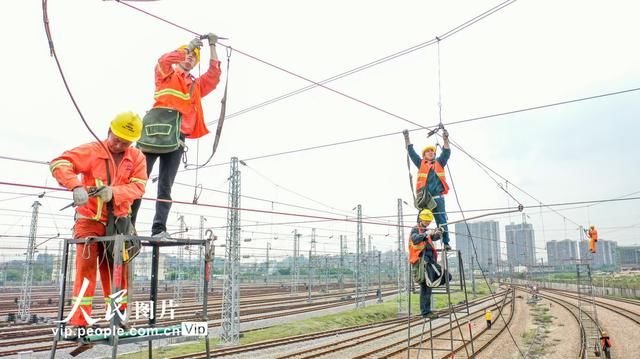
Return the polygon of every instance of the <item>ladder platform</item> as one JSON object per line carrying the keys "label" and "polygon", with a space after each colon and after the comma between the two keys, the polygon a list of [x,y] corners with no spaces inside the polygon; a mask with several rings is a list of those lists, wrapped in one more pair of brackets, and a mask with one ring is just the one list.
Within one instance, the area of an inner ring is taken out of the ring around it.
{"label": "ladder platform", "polygon": [[83,244],[95,242],[106,242],[115,241],[116,236],[126,240],[139,240],[143,246],[150,246],[167,247],[171,246],[194,245],[204,246],[208,240],[181,238],[169,238],[171,239],[146,236],[120,235],[113,235],[111,236],[91,237],[76,239],[65,239],[66,243],[77,244]]}
{"label": "ladder platform", "polygon": [[[134,328],[126,330],[119,328],[115,330],[120,344],[152,340],[156,339],[179,336],[183,335],[179,324],[174,326],[164,327],[148,327]],[[83,345],[92,344],[101,344],[110,345],[112,340],[111,328],[89,328],[88,331],[93,334],[79,337],[77,336],[62,336],[62,340],[67,341],[76,342]]]}

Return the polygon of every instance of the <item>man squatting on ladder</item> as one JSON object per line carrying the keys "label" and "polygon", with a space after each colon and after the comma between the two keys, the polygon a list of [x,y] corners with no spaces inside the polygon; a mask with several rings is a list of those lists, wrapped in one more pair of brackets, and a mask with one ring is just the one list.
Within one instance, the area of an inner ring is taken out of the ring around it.
{"label": "man squatting on ladder", "polygon": [[[209,133],[204,120],[201,98],[212,92],[219,83],[221,71],[216,49],[217,36],[210,32],[207,38],[210,50],[210,57],[209,68],[202,76],[195,78],[190,72],[198,63],[200,59],[200,48],[203,44],[199,38],[193,39],[188,45],[184,45],[175,50],[161,56],[155,68],[155,99],[154,108],[167,108],[177,110],[181,115],[180,140],[197,139]],[[151,174],[156,160],[160,158],[157,198],[171,200],[171,191],[185,147],[181,146],[176,150],[165,154],[145,153],[147,169],[147,175]],[[151,232],[152,236],[168,238],[166,224],[171,206],[171,202],[157,201]],[[132,223],[135,224],[141,201],[139,198],[132,206]]]}
{"label": "man squatting on ladder", "polygon": [[[412,267],[412,271],[415,279],[417,270],[424,274],[425,268],[425,262],[433,262],[437,261],[437,252],[433,242],[442,238],[441,228],[428,230],[429,224],[433,221],[434,217],[433,213],[427,209],[423,209],[419,215],[419,221],[412,229],[409,238],[409,244],[408,248],[409,256],[409,261]],[[420,287],[420,307],[422,318],[436,319],[437,315],[431,311],[431,300],[432,288],[427,286],[423,278],[419,283]],[[429,257],[428,259],[423,257]]]}
{"label": "man squatting on ladder", "polygon": [[442,137],[444,141],[442,153],[436,159],[436,147],[431,145],[424,148],[422,152],[422,159],[415,151],[410,141],[408,129],[403,131],[406,146],[410,157],[415,166],[419,168],[416,183],[416,193],[425,186],[434,199],[437,205],[433,210],[434,217],[437,225],[444,229],[443,240],[445,250],[450,250],[449,240],[449,234],[448,230],[444,196],[448,193],[449,187],[446,181],[444,168],[447,163],[451,153],[448,136],[448,131],[443,129]]}
{"label": "man squatting on ladder", "polygon": [[[101,143],[108,148],[115,165],[99,142],[91,142],[67,151],[50,162],[50,169],[53,176],[61,186],[73,191],[73,200],[76,207],[74,230],[74,239],[106,235],[106,225],[108,218],[108,207],[113,207],[114,217],[128,217],[132,202],[144,194],[147,177],[145,158],[139,150],[130,145],[141,136],[142,122],[139,116],[131,112],[118,114],[111,122],[107,139]],[[94,324],[90,320],[96,283],[96,265],[99,269],[105,303],[110,303],[112,270],[113,266],[112,257],[107,255],[103,242],[94,242],[87,245],[80,243],[76,244],[76,268],[73,289],[73,303],[79,300],[80,305],[69,320],[68,324],[77,328]],[[122,289],[127,289],[127,266],[123,265]],[[127,294],[122,299],[119,309],[122,314],[127,306]],[[79,298],[84,279],[89,281],[83,297]],[[94,187],[100,191],[92,191],[95,195],[89,196],[87,188]],[[107,177],[111,179],[110,185]]]}

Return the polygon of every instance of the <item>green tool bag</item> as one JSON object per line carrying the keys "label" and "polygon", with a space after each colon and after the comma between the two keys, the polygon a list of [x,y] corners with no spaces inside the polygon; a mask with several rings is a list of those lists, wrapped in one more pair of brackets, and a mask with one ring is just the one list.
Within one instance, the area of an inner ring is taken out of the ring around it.
{"label": "green tool bag", "polygon": [[427,209],[432,210],[436,208],[437,204],[433,198],[433,196],[428,192],[426,185],[417,191],[415,199],[414,205],[418,210]]}
{"label": "green tool bag", "polygon": [[165,108],[153,108],[147,112],[143,119],[143,125],[142,136],[137,142],[137,146],[142,152],[160,154],[172,152],[178,149],[183,143],[180,137],[181,117],[181,113],[173,109]]}
{"label": "green tool bag", "polygon": [[419,284],[425,282],[425,262],[422,255],[420,258],[416,263],[412,264],[411,265],[411,269],[412,277],[415,283]]}

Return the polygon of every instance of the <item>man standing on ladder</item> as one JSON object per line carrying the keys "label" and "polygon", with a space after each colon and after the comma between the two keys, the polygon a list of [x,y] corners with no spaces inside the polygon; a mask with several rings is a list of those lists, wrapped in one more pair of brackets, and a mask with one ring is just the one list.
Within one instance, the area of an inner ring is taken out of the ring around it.
{"label": "man standing on ladder", "polygon": [[[157,199],[171,200],[172,188],[184,150],[184,138],[197,139],[209,133],[204,120],[201,98],[212,92],[219,83],[221,71],[216,49],[217,36],[210,32],[206,37],[209,43],[210,53],[209,69],[202,76],[195,78],[190,72],[200,60],[200,48],[204,45],[199,38],[195,38],[188,44],[161,56],[155,68],[155,102],[152,109],[145,115],[143,135],[137,145],[145,155],[148,175],[152,172],[156,160],[160,158]],[[164,238],[168,238],[166,224],[171,206],[171,202],[157,201],[151,232],[152,236]],[[132,222],[135,223],[141,200],[137,200],[132,207]]]}
{"label": "man standing on ladder", "polygon": [[589,249],[592,254],[596,254],[596,244],[598,240],[598,235],[597,230],[596,230],[594,225],[591,225],[588,231],[586,231],[588,236],[590,240],[589,245]]}
{"label": "man standing on ladder", "polygon": [[431,300],[432,288],[427,286],[425,278],[426,274],[425,269],[426,262],[437,262],[437,252],[433,241],[441,239],[442,235],[440,228],[428,230],[429,224],[433,221],[434,217],[433,213],[428,209],[424,209],[420,212],[418,224],[412,228],[409,238],[409,262],[411,266],[412,276],[415,282],[419,283],[420,287],[420,305],[421,315],[423,318],[434,319],[438,316],[431,311]]}
{"label": "man standing on ladder", "polygon": [[[111,122],[107,139],[101,143],[97,142],[88,143],[67,151],[50,162],[50,169],[53,176],[61,186],[73,191],[73,204],[76,208],[76,220],[73,228],[75,239],[116,234],[110,232],[121,223],[127,222],[132,202],[143,196],[147,178],[146,165],[144,155],[137,149],[130,145],[141,136],[142,122],[139,116],[131,112],[118,114]],[[92,305],[96,284],[96,266],[99,267],[105,303],[111,303],[111,281],[114,264],[112,255],[108,253],[105,242],[93,242],[88,244],[77,243],[76,248],[76,273],[73,288],[73,303],[80,303],[67,323],[76,328],[85,328],[94,323],[91,317]],[[118,299],[120,312],[123,313],[127,306],[127,296],[125,291],[123,296]],[[127,265],[122,268],[122,289],[127,289]],[[126,261],[128,253],[124,253]]]}
{"label": "man standing on ladder", "polygon": [[[417,154],[410,141],[408,130],[403,131],[406,146],[409,156],[414,164],[419,169],[416,184],[416,197],[431,196],[435,206],[429,208],[433,213],[437,225],[443,228],[443,241],[445,250],[451,249],[447,223],[447,219],[444,196],[448,193],[449,188],[446,180],[444,168],[446,165],[451,153],[448,136],[448,131],[443,129],[442,137],[444,141],[442,153],[436,159],[436,147],[431,145],[424,148],[422,152],[422,158]],[[417,208],[421,210],[428,207],[419,207]]]}

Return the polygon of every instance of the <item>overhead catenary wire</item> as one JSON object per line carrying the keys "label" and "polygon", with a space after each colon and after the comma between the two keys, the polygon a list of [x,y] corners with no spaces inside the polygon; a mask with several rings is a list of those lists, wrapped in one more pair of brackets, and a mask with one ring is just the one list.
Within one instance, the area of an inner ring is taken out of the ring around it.
{"label": "overhead catenary wire", "polygon": [[[346,218],[335,218],[320,216],[288,212],[274,211],[251,208],[237,208],[238,210],[252,212],[289,216],[309,218],[309,219],[328,220],[343,222],[358,222],[354,219]],[[537,208],[541,206],[546,207],[560,206],[580,204],[615,202],[639,200],[640,197],[627,197],[625,198],[618,198],[583,201],[565,202],[539,205],[523,206],[523,208]],[[143,200],[172,203],[193,206],[198,206],[211,208],[230,209],[225,205],[221,205],[202,203],[195,204],[191,202],[175,200],[170,200],[144,197]],[[34,188],[55,191],[68,191],[67,189],[9,182],[4,181],[0,181],[0,185]],[[387,223],[364,221],[361,223],[383,226],[398,227],[398,225],[393,223]],[[513,207],[512,210],[519,211],[519,207]],[[401,226],[407,228],[411,228],[411,226]],[[504,214],[504,211],[497,214]]]}
{"label": "overhead catenary wire", "polygon": [[[461,31],[485,18],[494,13],[515,2],[515,0],[507,0],[495,6],[434,38],[370,62],[356,67],[318,82],[320,84],[325,84],[355,74],[359,72],[384,63],[399,57],[406,55],[435,44]],[[244,114],[277,102],[317,87],[317,84],[312,84],[273,98],[260,103],[235,112],[226,117],[228,119]],[[209,125],[215,123],[215,120],[207,124]]]}
{"label": "overhead catenary wire", "polygon": [[[512,114],[536,110],[540,109],[596,99],[597,99],[640,91],[640,87],[634,88],[591,96],[556,102],[541,105],[525,107],[519,109],[474,117],[462,120],[443,123],[444,127],[464,123],[489,119]],[[241,160],[246,162],[256,160],[275,157],[319,149],[378,139],[402,134],[402,131],[395,131],[386,133],[353,139],[340,141],[278,152],[262,155],[256,155],[249,157],[242,158]],[[419,128],[409,129],[409,132],[432,129],[436,128],[440,125],[436,125],[420,126]],[[216,167],[231,163],[227,161],[208,165],[202,168]],[[191,171],[189,169],[180,171]]]}
{"label": "overhead catenary wire", "polygon": [[56,52],[51,33],[48,14],[48,0],[42,0],[43,21],[46,34],[51,55],[54,59],[65,88],[80,118],[84,125],[90,133],[92,135],[105,151],[110,160],[115,164],[111,151],[105,146],[101,139],[97,136],[88,123],[85,118],[71,90],[66,78],[59,59]]}

